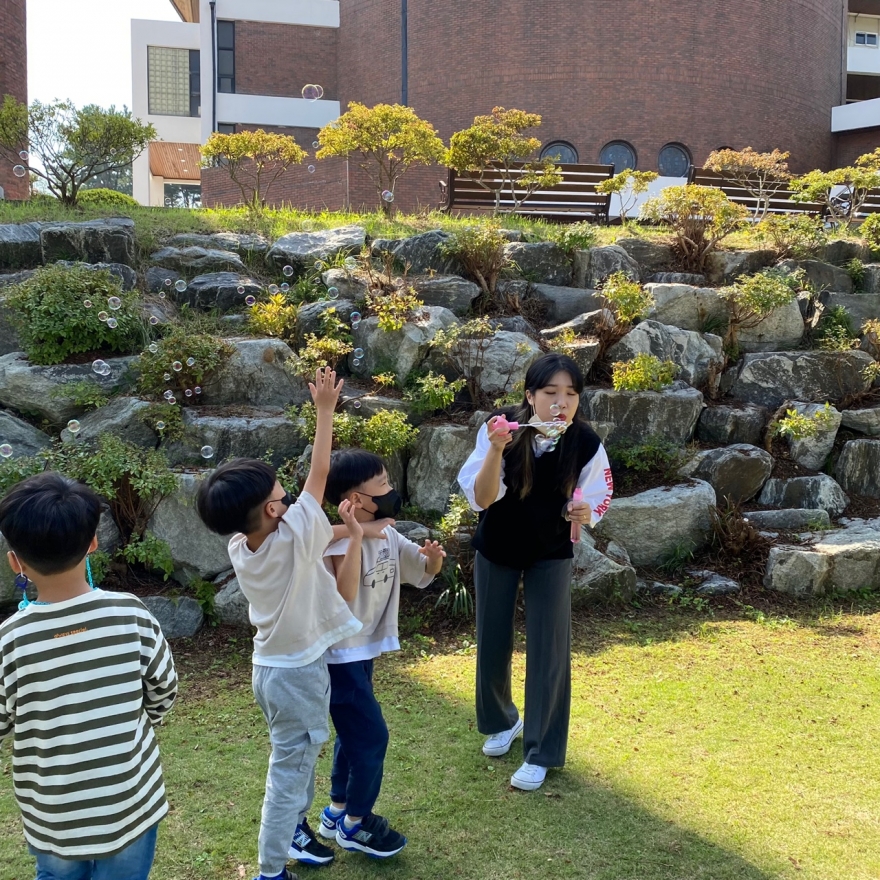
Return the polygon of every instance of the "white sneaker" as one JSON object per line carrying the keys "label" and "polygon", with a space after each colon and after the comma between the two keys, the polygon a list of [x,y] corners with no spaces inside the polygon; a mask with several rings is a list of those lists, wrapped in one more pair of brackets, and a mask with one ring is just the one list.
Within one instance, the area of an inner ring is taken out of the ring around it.
{"label": "white sneaker", "polygon": [[483,754],[493,757],[505,755],[510,749],[514,739],[522,733],[523,729],[523,721],[521,717],[511,729],[489,736],[486,740],[482,748]]}
{"label": "white sneaker", "polygon": [[546,776],[547,768],[525,762],[521,766],[511,777],[511,786],[521,790],[530,791],[536,790],[542,786]]}

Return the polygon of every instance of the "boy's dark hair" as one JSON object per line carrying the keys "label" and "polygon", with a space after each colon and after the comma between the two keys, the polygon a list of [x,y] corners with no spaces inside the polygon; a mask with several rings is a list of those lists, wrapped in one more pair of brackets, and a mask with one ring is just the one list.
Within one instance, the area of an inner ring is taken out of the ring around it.
{"label": "boy's dark hair", "polygon": [[52,575],[71,570],[84,559],[97,530],[103,505],[99,496],[89,487],[54,472],[45,472],[28,478],[14,486],[0,502],[0,529],[10,548],[24,562],[43,575]]}
{"label": "boy's dark hair", "polygon": [[261,508],[273,491],[277,479],[275,469],[263,461],[252,459],[238,458],[223,464],[211,473],[198,489],[196,503],[198,515],[209,529],[223,536],[235,532],[251,533],[259,527],[261,519]]}
{"label": "boy's dark hair", "polygon": [[330,504],[338,505],[351,490],[383,472],[386,465],[380,456],[362,449],[349,449],[336,452],[332,455],[325,491],[325,498]]}

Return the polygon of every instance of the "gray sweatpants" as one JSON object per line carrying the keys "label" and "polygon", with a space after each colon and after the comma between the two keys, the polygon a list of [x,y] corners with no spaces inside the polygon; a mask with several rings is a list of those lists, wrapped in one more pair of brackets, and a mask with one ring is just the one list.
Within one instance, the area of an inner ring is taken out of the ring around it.
{"label": "gray sweatpants", "polygon": [[321,747],[329,738],[329,704],[330,680],[324,656],[310,664],[296,668],[253,666],[253,687],[255,698],[265,717],[269,728],[271,750],[258,843],[260,871],[263,875],[273,877],[281,873],[287,864],[289,848],[297,826],[311,806],[314,793],[314,774]]}
{"label": "gray sweatpants", "polygon": [[475,564],[477,656],[476,703],[478,728],[481,733],[491,735],[512,728],[519,716],[512,699],[511,666],[514,638],[514,620],[520,575],[523,579],[526,619],[526,663],[523,749],[525,762],[546,767],[561,767],[565,764],[571,704],[571,559],[540,561],[523,572],[493,563],[477,552]]}

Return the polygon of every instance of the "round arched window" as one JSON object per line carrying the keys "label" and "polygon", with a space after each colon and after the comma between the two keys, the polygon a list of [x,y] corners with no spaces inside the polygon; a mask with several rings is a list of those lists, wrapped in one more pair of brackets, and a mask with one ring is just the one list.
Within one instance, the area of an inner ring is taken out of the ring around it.
{"label": "round arched window", "polygon": [[634,148],[628,143],[624,141],[612,141],[604,146],[600,152],[599,160],[601,164],[613,165],[615,174],[627,169],[636,169],[637,159]]}
{"label": "round arched window", "polygon": [[553,141],[544,146],[540,153],[540,159],[549,159],[562,164],[576,164],[578,161],[578,154],[575,148],[569,143],[562,141]]}
{"label": "round arched window", "polygon": [[660,176],[677,177],[686,177],[692,160],[689,152],[682,144],[672,143],[664,146],[660,151],[658,159],[658,168]]}

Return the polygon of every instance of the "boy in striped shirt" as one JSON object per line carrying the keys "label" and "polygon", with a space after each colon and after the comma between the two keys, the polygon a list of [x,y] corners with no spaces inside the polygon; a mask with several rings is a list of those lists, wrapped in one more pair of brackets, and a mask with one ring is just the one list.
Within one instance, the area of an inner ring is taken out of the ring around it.
{"label": "boy in striped shirt", "polygon": [[20,583],[30,580],[37,589],[38,601],[21,603],[19,611],[0,625],[0,740],[12,734],[14,794],[21,810],[29,850],[37,859],[37,880],[146,880],[153,864],[158,822],[169,811],[153,727],[173,705],[178,686],[172,656],[157,622],[135,596],[92,588],[86,576],[87,554],[97,549],[96,532],[103,504],[93,491],[56,473],[43,473],[19,483],[0,501],[0,529],[9,546],[8,560]]}

